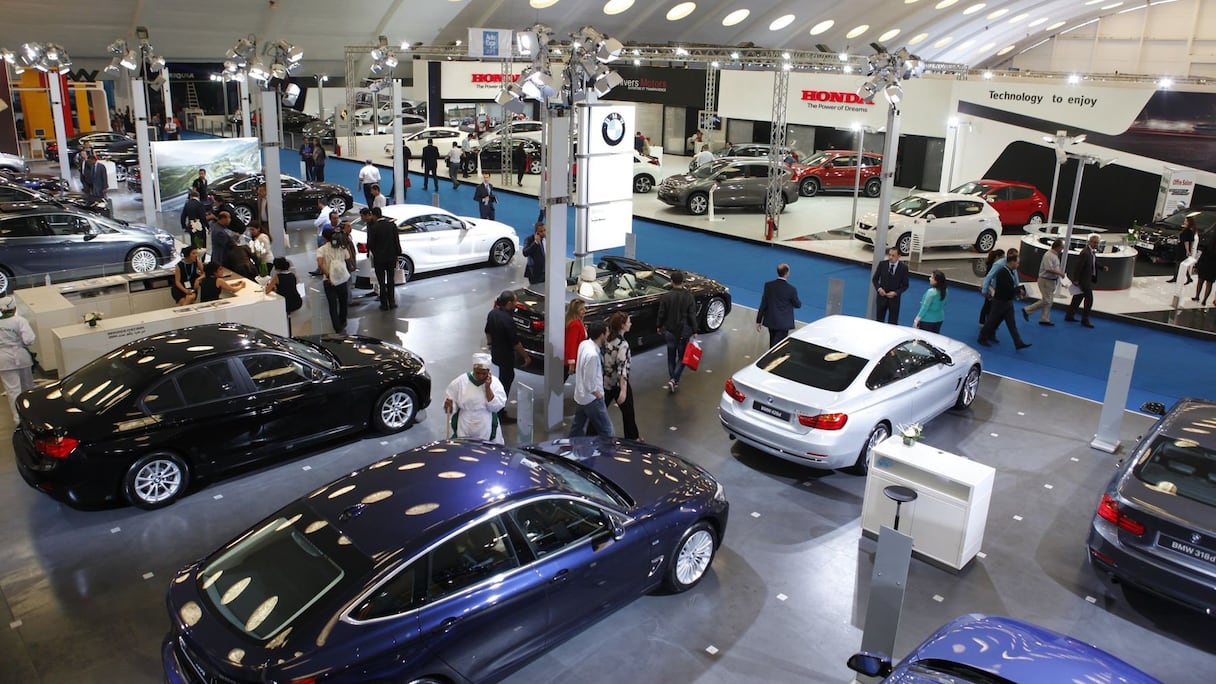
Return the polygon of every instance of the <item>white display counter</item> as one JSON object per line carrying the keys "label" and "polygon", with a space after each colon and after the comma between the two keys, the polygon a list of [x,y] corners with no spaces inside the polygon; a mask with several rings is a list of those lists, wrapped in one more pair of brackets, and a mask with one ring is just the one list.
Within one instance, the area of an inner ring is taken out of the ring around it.
{"label": "white display counter", "polygon": [[893,526],[897,505],[884,494],[884,488],[891,485],[906,486],[917,492],[918,498],[900,507],[900,532],[913,537],[913,553],[954,570],[961,570],[981,550],[995,473],[992,467],[917,442],[907,447],[897,435],[884,441],[874,448],[866,485],[862,514],[862,531],[875,537],[881,526]]}

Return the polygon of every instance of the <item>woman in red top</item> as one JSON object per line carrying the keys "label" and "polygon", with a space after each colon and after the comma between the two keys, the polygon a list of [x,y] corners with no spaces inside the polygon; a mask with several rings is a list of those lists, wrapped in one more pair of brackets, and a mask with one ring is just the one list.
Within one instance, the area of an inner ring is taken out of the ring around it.
{"label": "woman in red top", "polygon": [[574,372],[578,348],[582,341],[587,340],[587,333],[583,321],[586,311],[586,305],[583,300],[576,298],[567,305],[565,316],[564,372],[563,380],[568,379]]}

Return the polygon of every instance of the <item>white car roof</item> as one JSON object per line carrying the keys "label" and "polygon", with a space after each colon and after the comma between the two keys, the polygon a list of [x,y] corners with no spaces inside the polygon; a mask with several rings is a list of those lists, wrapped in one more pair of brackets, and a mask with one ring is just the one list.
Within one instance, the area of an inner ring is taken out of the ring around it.
{"label": "white car roof", "polygon": [[917,336],[913,330],[905,327],[858,317],[841,315],[832,315],[817,320],[794,331],[790,336],[796,339],[870,360],[875,359],[900,343]]}
{"label": "white car roof", "polygon": [[410,204],[397,204],[387,205],[382,208],[382,214],[387,217],[399,222],[404,221],[422,215],[445,214],[443,215],[457,216],[454,213],[445,209],[425,204]]}
{"label": "white car roof", "polygon": [[465,132],[456,127],[442,126],[430,126],[414,133],[411,133],[409,137],[413,137],[418,136],[428,131],[447,131],[456,133],[462,136],[468,135]]}
{"label": "white car roof", "polygon": [[[921,197],[936,202],[951,200],[981,201],[976,195],[950,192],[912,192],[909,196]],[[903,198],[896,198],[897,200]]]}

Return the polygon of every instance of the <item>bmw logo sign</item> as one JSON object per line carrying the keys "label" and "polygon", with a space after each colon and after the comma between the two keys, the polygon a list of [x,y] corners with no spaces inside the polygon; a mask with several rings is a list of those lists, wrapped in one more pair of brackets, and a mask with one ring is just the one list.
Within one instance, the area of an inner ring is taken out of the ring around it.
{"label": "bmw logo sign", "polygon": [[615,146],[619,144],[624,140],[626,133],[626,127],[624,119],[620,113],[616,112],[611,112],[604,119],[602,127],[602,136],[604,141],[610,146]]}

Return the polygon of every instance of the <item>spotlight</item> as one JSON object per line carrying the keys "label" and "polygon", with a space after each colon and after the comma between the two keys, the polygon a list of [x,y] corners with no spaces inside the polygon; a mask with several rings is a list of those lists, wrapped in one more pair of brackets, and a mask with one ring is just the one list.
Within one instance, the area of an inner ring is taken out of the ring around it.
{"label": "spotlight", "polygon": [[982,78],[986,80],[990,80],[994,78],[994,76],[993,72],[989,71],[984,71],[982,75]]}
{"label": "spotlight", "polygon": [[132,71],[136,70],[138,68],[139,60],[139,53],[135,50],[128,50],[125,55],[121,58],[120,63],[122,67]]}
{"label": "spotlight", "polygon": [[902,87],[897,83],[892,83],[884,89],[884,93],[890,103],[897,104],[902,100],[903,94]]}
{"label": "spotlight", "polygon": [[166,64],[165,58],[158,56],[154,56],[149,62],[149,71],[155,73],[160,71]]}
{"label": "spotlight", "polygon": [[871,102],[877,93],[878,88],[873,82],[867,81],[858,89],[857,94],[861,99],[867,102]]}
{"label": "spotlight", "polygon": [[610,91],[617,86],[623,84],[624,78],[614,71],[606,71],[608,72],[596,78],[594,84],[593,88],[598,97],[603,97]]}
{"label": "spotlight", "polygon": [[268,81],[270,77],[270,75],[261,59],[260,58],[254,60],[249,66],[248,75],[255,80]]}
{"label": "spotlight", "polygon": [[1168,77],[1164,77],[1159,79],[1157,83],[1158,88],[1165,89],[1172,87],[1174,83],[1173,80]]}
{"label": "spotlight", "polygon": [[841,62],[849,62],[849,57],[847,52],[840,52],[838,55],[838,60]]}

